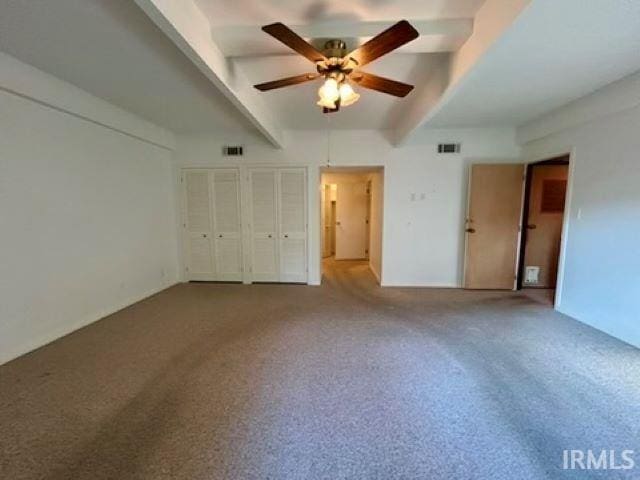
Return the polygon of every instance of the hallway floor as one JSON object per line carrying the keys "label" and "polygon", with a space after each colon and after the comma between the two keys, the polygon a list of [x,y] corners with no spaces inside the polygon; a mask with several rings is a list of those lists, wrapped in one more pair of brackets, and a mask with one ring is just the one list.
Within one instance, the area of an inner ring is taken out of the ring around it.
{"label": "hallway floor", "polygon": [[639,449],[640,415],[640,351],[560,314],[521,293],[378,287],[367,266],[357,262],[335,262],[320,286],[189,284],[177,285],[38,350],[0,367],[0,479],[29,479],[443,479],[638,478],[638,471],[561,471],[563,449]]}

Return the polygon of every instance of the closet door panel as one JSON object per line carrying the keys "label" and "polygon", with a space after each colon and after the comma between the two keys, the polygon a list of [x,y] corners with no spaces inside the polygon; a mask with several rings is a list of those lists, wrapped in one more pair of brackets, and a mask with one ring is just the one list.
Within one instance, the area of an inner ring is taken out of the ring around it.
{"label": "closet door panel", "polygon": [[216,170],[213,172],[214,186],[214,204],[215,214],[214,221],[216,231],[229,234],[239,234],[240,230],[239,178],[237,170]]}
{"label": "closet door panel", "polygon": [[216,266],[216,279],[223,281],[242,281],[242,243],[241,232],[239,175],[236,169],[217,169],[212,172],[213,182],[214,239]]}
{"label": "closet door panel", "polygon": [[307,259],[306,252],[307,248],[306,229],[306,173],[304,169],[280,169],[278,177],[278,208],[279,230],[280,282],[298,282],[303,283],[307,281]]}
{"label": "closet door panel", "polygon": [[212,249],[212,229],[209,172],[205,170],[189,170],[184,173],[185,215],[185,254],[188,280],[214,280],[215,272],[214,257]]}
{"label": "closet door panel", "polygon": [[242,254],[241,243],[239,239],[215,238],[216,249],[217,269],[217,279],[223,281],[242,281]]}
{"label": "closet door panel", "polygon": [[187,236],[188,268],[189,280],[212,280],[214,274],[212,261],[213,257],[211,249],[211,242],[209,237],[202,234],[197,234],[189,233]]}
{"label": "closet door panel", "polygon": [[277,233],[277,202],[276,187],[277,171],[273,169],[255,169],[250,172],[251,218],[252,273],[253,282],[272,282],[279,281]]}
{"label": "closet door panel", "polygon": [[255,236],[253,244],[254,255],[253,260],[253,277],[255,281],[278,281],[278,268],[276,260],[276,242],[275,238],[263,237]]}

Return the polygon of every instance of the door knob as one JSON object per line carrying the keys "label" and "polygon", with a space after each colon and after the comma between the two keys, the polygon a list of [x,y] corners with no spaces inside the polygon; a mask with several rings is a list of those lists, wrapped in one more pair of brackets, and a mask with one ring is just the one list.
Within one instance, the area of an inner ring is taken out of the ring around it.
{"label": "door knob", "polygon": [[223,238],[223,235],[221,234],[220,233],[218,237],[220,238]]}
{"label": "door knob", "polygon": [[340,226],[341,224],[341,222],[340,221],[336,221],[336,225]]}
{"label": "door knob", "polygon": [[285,233],[284,238],[288,238],[289,237],[287,233],[286,235]]}
{"label": "door knob", "polygon": [[203,234],[203,237],[205,238],[208,236],[205,234]]}
{"label": "door knob", "polygon": [[533,224],[529,224],[531,225],[527,225],[526,228],[532,230],[537,228],[537,225]]}
{"label": "door knob", "polygon": [[476,230],[472,228],[468,228],[464,230],[468,233],[475,233],[476,231]]}
{"label": "door knob", "polygon": [[272,238],[272,235],[270,234],[269,233],[268,238]]}

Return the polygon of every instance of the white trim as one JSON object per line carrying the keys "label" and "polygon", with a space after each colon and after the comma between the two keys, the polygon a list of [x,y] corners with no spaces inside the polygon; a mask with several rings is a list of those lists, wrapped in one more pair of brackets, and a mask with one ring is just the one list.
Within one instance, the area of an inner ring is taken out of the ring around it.
{"label": "white trim", "polygon": [[466,284],[466,278],[468,259],[468,236],[466,230],[470,211],[470,207],[472,172],[473,163],[471,162],[466,166],[467,172],[466,206],[464,217],[464,225],[462,228],[462,233],[464,240],[464,245],[462,263],[462,274],[460,277],[460,283],[459,288],[464,289]]}
{"label": "white trim", "polygon": [[381,278],[380,274],[376,271],[371,262],[370,260],[368,265],[370,270],[373,274],[377,280],[380,285],[382,284]]}
{"label": "white trim", "polygon": [[576,150],[574,146],[569,153],[569,165],[567,183],[567,189],[565,195],[565,205],[562,225],[560,251],[558,261],[554,306],[554,310],[560,310],[564,285],[565,268],[571,211],[571,206],[573,195],[573,185],[575,166]]}
{"label": "white trim", "polygon": [[522,240],[525,227],[523,222],[525,213],[524,210],[527,191],[526,190],[526,186],[528,178],[527,174],[528,170],[528,164],[523,164],[523,168],[522,189],[520,205],[520,213],[517,239],[516,258],[514,276],[514,282],[513,291],[517,291],[518,287],[520,267],[520,258],[522,250]]}
{"label": "white trim", "polygon": [[[463,288],[459,285],[454,283],[446,283],[442,284],[438,283],[404,283],[384,282],[380,284],[383,287],[408,288],[420,288],[443,289],[443,288],[450,289],[459,289]],[[503,290],[495,290],[498,291],[505,291]]]}

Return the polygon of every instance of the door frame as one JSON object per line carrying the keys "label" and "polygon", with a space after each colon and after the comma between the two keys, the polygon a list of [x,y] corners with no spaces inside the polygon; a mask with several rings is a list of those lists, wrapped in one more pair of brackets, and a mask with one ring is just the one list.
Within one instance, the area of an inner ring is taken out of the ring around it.
{"label": "door frame", "polygon": [[554,302],[554,308],[558,309],[561,303],[563,290],[566,256],[569,232],[569,222],[570,216],[576,153],[574,147],[569,147],[555,152],[552,151],[545,155],[539,155],[536,159],[527,161],[525,191],[523,196],[522,209],[521,237],[519,246],[519,250],[517,270],[517,290],[522,289],[522,282],[524,270],[524,261],[526,234],[525,222],[528,218],[529,196],[532,170],[535,165],[543,164],[568,164],[567,181],[567,188],[565,194],[565,204],[562,223],[560,248],[556,278],[556,284]]}
{"label": "door frame", "polygon": [[[522,214],[520,242],[518,259],[517,282],[517,290],[524,288],[523,284],[525,264],[526,246],[528,231],[527,227],[529,218],[530,197],[531,193],[533,171],[535,167],[547,165],[570,165],[569,153],[561,156],[539,161],[530,162],[526,165],[524,195]],[[565,209],[563,212],[563,224],[566,211],[566,191],[565,193]],[[559,270],[556,274],[558,277]],[[557,277],[556,279],[556,287],[557,285]]]}
{"label": "door frame", "polygon": [[[320,246],[316,259],[318,267],[320,285],[322,284],[323,274],[322,260],[323,260],[322,252],[321,203],[322,177],[323,173],[329,173],[333,172],[340,173],[358,173],[378,171],[382,173],[382,199],[380,253],[380,277],[370,268],[379,285],[383,287],[382,278],[384,267],[384,240],[385,218],[385,200],[386,184],[385,165],[323,165],[318,167],[317,186],[316,190],[317,194],[318,233],[317,240]],[[370,265],[370,245],[368,246],[369,255],[367,259]],[[369,239],[370,237],[370,218],[369,220]]]}

